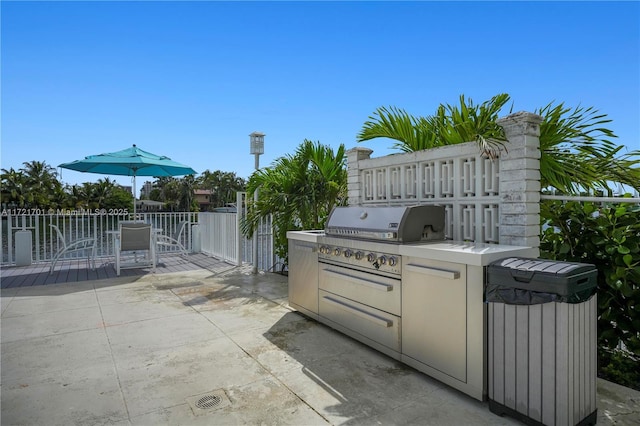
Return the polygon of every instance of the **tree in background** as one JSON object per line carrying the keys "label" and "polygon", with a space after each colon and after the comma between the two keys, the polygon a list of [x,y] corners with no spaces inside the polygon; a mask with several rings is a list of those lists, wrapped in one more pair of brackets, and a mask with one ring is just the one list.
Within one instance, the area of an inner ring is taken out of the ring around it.
{"label": "tree in background", "polygon": [[180,179],[179,188],[179,192],[178,209],[181,211],[198,211],[198,205],[194,197],[195,179],[193,175],[189,175]]}
{"label": "tree in background", "polygon": [[108,197],[103,200],[100,208],[109,210],[110,209],[128,209],[128,211],[132,212],[134,199],[130,191],[118,185],[114,185],[114,186],[109,193]]}
{"label": "tree in background", "polygon": [[24,167],[20,170],[25,176],[25,181],[27,192],[25,197],[27,201],[31,206],[39,208],[45,208],[58,207],[53,204],[53,194],[63,186],[58,179],[56,169],[42,161],[31,161],[23,163]]}
{"label": "tree in background", "polygon": [[45,210],[65,208],[76,209],[116,208],[125,209],[133,209],[133,196],[109,178],[100,179],[95,183],[86,182],[79,185],[64,185],[58,180],[56,170],[44,162],[36,161],[24,162],[24,167],[17,171],[12,168],[8,170],[2,169],[2,202],[3,206]]}
{"label": "tree in background", "polygon": [[133,197],[131,193],[109,178],[102,178],[95,182],[86,182],[77,185],[67,186],[65,190],[66,196],[65,207],[73,209],[85,209],[89,210],[100,209],[127,209],[132,212],[133,204]]}
{"label": "tree in background", "polygon": [[8,169],[2,169],[1,182],[1,195],[2,199],[1,200],[3,205],[13,206],[21,208],[25,207],[26,200],[25,196],[26,192],[26,180],[23,173],[12,168]]}
{"label": "tree in background", "polygon": [[165,207],[169,210],[173,211],[177,209],[180,191],[179,181],[173,177],[158,177],[155,182],[154,185],[157,190],[152,191],[150,197],[151,200],[165,203]]}
{"label": "tree in background", "polygon": [[23,163],[23,167],[17,171],[12,168],[8,170],[2,169],[2,203],[16,207],[46,209],[59,207],[61,191],[63,187],[57,177],[57,173],[54,168],[43,161],[32,161]]}
{"label": "tree in background", "polygon": [[198,211],[199,206],[194,195],[196,189],[203,189],[211,191],[210,202],[210,208],[220,207],[236,202],[236,193],[245,190],[246,183],[243,178],[238,178],[234,172],[225,172],[217,170],[213,172],[206,170],[196,178],[195,176],[191,175],[180,178],[168,177],[161,177],[156,179],[150,192],[149,197],[150,200],[163,202],[166,209],[185,211]]}
{"label": "tree in background", "polygon": [[212,172],[206,169],[196,180],[196,187],[199,189],[211,190],[210,208],[223,207],[229,204],[235,204],[236,200],[236,193],[245,191],[246,187],[245,180],[237,176],[235,172],[226,172],[218,170]]}
{"label": "tree in background", "polygon": [[259,197],[257,204],[250,201],[247,217],[242,225],[243,234],[250,236],[259,225],[260,220],[272,215],[274,228],[274,240],[276,255],[286,259],[287,255],[287,241],[286,234],[287,230],[312,229],[322,229],[333,206],[346,204],[347,196],[347,180],[345,148],[342,144],[335,152],[328,146],[305,139],[293,155],[289,155],[276,159],[271,166],[256,171],[250,178],[247,186],[248,200],[253,200],[253,194],[258,189]]}
{"label": "tree in background", "polygon": [[96,205],[96,207],[102,208],[106,200],[110,197],[113,192],[115,187],[117,186],[116,183],[108,178],[100,178],[96,183],[92,184],[91,196],[92,200]]}

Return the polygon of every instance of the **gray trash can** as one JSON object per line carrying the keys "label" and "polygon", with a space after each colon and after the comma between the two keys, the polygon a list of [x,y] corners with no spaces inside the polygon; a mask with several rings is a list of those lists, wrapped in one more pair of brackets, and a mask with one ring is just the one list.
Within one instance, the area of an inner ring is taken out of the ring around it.
{"label": "gray trash can", "polygon": [[540,425],[580,425],[595,424],[597,418],[596,395],[597,363],[597,301],[596,297],[597,271],[594,265],[523,258],[506,258],[489,264],[487,274],[486,301],[488,305],[488,397],[490,410],[497,415],[509,415],[527,424]]}

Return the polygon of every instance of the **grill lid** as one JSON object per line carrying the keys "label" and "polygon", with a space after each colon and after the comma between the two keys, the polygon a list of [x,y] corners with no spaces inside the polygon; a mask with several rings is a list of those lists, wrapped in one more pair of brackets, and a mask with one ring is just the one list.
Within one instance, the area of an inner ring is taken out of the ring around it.
{"label": "grill lid", "polygon": [[357,206],[335,207],[329,216],[325,231],[326,235],[362,239],[367,239],[400,242],[409,242],[433,239],[444,239],[445,215],[444,206],[422,205],[414,206],[370,207]]}

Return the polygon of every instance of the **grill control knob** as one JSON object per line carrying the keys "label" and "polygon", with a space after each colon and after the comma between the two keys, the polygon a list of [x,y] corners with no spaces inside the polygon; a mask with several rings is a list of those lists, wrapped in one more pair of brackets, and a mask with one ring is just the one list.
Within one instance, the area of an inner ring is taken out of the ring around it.
{"label": "grill control knob", "polygon": [[379,260],[378,258],[380,264],[382,265],[386,264],[387,260],[387,257],[383,255],[379,257]]}
{"label": "grill control knob", "polygon": [[376,259],[376,255],[373,253],[369,253],[367,256],[367,261],[371,263],[373,263]]}
{"label": "grill control knob", "polygon": [[355,254],[356,261],[357,260],[361,260],[363,258],[364,254],[362,251],[357,251]]}
{"label": "grill control knob", "polygon": [[397,258],[392,256],[390,258],[389,256],[388,262],[390,266],[395,266],[397,263]]}
{"label": "grill control knob", "polygon": [[340,256],[341,252],[341,250],[338,246],[336,249],[335,247],[334,254],[336,256]]}
{"label": "grill control knob", "polygon": [[344,252],[344,256],[345,258],[349,258],[351,257],[353,253],[350,249],[346,249]]}

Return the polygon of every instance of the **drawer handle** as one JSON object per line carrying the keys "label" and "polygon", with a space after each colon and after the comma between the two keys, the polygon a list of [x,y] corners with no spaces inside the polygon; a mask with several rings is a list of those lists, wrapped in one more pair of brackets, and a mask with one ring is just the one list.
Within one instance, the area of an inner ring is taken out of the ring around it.
{"label": "drawer handle", "polygon": [[393,326],[393,321],[381,318],[377,316],[361,310],[348,304],[332,298],[328,296],[324,296],[325,301],[350,313],[381,326],[387,328]]}
{"label": "drawer handle", "polygon": [[421,265],[409,264],[405,266],[407,271],[425,274],[439,277],[454,280],[460,278],[460,272],[423,266]]}
{"label": "drawer handle", "polygon": [[339,279],[345,280],[355,284],[365,286],[377,290],[385,292],[389,292],[393,290],[393,285],[386,284],[370,280],[360,278],[350,275],[328,269],[323,269],[324,272],[333,277]]}

